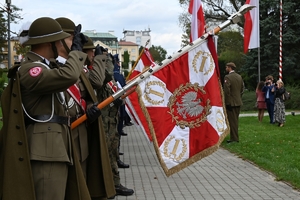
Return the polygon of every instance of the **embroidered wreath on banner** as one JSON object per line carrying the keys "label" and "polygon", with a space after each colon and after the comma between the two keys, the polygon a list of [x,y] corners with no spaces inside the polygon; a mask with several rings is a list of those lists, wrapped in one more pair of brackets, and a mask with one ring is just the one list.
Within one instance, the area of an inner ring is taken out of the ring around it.
{"label": "embroidered wreath on banner", "polygon": [[[166,91],[166,89],[164,83],[163,83],[159,81],[150,81],[146,83],[146,88],[145,92],[144,97],[147,101],[153,105],[158,105],[163,103],[164,101],[163,95],[161,98],[162,98],[162,99],[158,101],[159,100],[154,100],[149,96],[151,92],[151,91],[156,92],[155,90],[151,90],[151,86],[153,85],[157,85],[163,89],[165,93]],[[163,94],[164,96],[164,93]]]}
{"label": "embroidered wreath on banner", "polygon": [[200,66],[199,71],[199,72],[203,72],[204,66],[206,62],[207,59],[210,59],[209,64],[210,62],[209,68],[204,74],[204,75],[208,75],[212,70],[213,72],[214,67],[213,62],[214,64],[213,59],[210,53],[206,52],[199,50],[201,51],[198,51],[194,57],[192,62],[192,66],[195,72],[198,73],[197,66],[197,61],[201,59],[198,58],[202,57]]}
{"label": "embroidered wreath on banner", "polygon": [[172,122],[175,121],[178,126],[183,129],[186,127],[193,128],[202,126],[200,125],[207,120],[207,116],[211,113],[211,109],[210,100],[206,96],[206,91],[197,83],[191,84],[193,83],[186,83],[185,85],[181,85],[175,90],[173,94],[169,99],[168,106],[170,110],[168,113],[170,113],[172,117]]}
{"label": "embroidered wreath on banner", "polygon": [[[175,153],[177,152],[171,152],[169,155],[168,151],[169,147],[168,149],[169,144],[175,137],[176,136],[171,136],[165,141],[164,146],[164,156],[170,158],[175,161],[179,162],[181,159],[182,161],[182,159],[185,154],[187,150],[187,146],[184,139],[180,139],[180,140],[182,143],[182,151],[179,155],[179,156],[176,157]],[[176,145],[174,145],[173,151],[177,151],[176,150],[178,146]],[[174,157],[172,159],[170,154],[174,153]]]}

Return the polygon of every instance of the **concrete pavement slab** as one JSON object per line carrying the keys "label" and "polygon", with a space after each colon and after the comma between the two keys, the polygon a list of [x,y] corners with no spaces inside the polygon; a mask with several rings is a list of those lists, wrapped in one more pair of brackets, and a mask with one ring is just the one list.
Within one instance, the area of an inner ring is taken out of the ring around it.
{"label": "concrete pavement slab", "polygon": [[121,151],[125,154],[119,158],[127,164],[131,164],[129,169],[119,169],[121,178],[121,184],[129,188],[134,189],[135,193],[131,196],[116,196],[115,199],[120,200],[198,200],[202,199],[207,200],[300,200],[300,192],[285,183],[276,181],[273,175],[248,162],[243,160],[226,150],[221,148],[216,152],[209,156],[195,163],[170,177],[166,177],[159,163],[154,150],[153,144],[148,142],[140,129],[134,126],[125,127],[124,129],[128,136],[122,136],[121,141]]}

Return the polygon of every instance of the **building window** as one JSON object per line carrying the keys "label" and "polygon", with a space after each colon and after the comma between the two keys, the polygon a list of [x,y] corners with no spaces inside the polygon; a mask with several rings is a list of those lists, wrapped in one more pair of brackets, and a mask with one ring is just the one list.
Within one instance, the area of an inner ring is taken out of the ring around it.
{"label": "building window", "polygon": [[137,43],[140,47],[141,43],[141,37],[136,37],[136,45]]}
{"label": "building window", "polygon": [[14,56],[14,61],[18,61],[19,60],[17,55]]}
{"label": "building window", "polygon": [[132,59],[130,59],[135,61],[136,60],[136,56],[132,56]]}
{"label": "building window", "polygon": [[131,50],[132,53],[135,53],[135,49],[133,47]]}

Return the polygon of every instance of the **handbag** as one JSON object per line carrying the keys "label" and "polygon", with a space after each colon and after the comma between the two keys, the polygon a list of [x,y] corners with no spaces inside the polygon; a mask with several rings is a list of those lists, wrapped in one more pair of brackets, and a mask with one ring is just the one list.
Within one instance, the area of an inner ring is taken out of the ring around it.
{"label": "handbag", "polygon": [[291,97],[290,92],[285,91],[282,95],[282,99],[285,101],[290,99]]}

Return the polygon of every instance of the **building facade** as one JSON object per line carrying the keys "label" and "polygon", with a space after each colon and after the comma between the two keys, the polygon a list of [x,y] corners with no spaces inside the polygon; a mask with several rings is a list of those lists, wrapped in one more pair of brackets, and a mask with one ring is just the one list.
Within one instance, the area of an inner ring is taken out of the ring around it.
{"label": "building facade", "polygon": [[151,43],[151,38],[150,33],[151,31],[149,27],[148,30],[139,31],[133,30],[123,30],[123,33],[124,35],[122,40],[135,43],[136,44],[140,47],[141,46],[145,47],[148,40],[149,40],[148,45],[147,43],[147,48],[150,48],[152,46]]}
{"label": "building facade", "polygon": [[13,66],[15,62],[19,62],[20,61],[20,57],[21,56],[17,55],[17,51],[16,49],[18,41],[18,37],[12,37],[10,40],[10,47],[11,51],[9,55],[8,51],[8,47],[7,42],[5,47],[2,47],[1,51],[0,52],[0,68],[9,68],[12,66],[8,66],[8,59],[10,55],[10,57],[11,65]]}
{"label": "building facade", "polygon": [[104,32],[97,32],[94,30],[88,30],[82,33],[84,34],[91,38],[91,39],[94,43],[95,47],[98,44],[103,47],[108,49],[108,51],[114,55],[115,54],[119,52],[118,38],[114,35],[114,31]]}
{"label": "building facade", "polygon": [[128,67],[129,72],[132,68],[132,61],[134,61],[134,62],[138,59],[139,55],[139,45],[136,44],[132,42],[120,40],[119,43],[119,47],[120,47],[119,51],[119,55],[121,62],[124,62],[124,53],[127,51],[129,55],[129,60]]}

